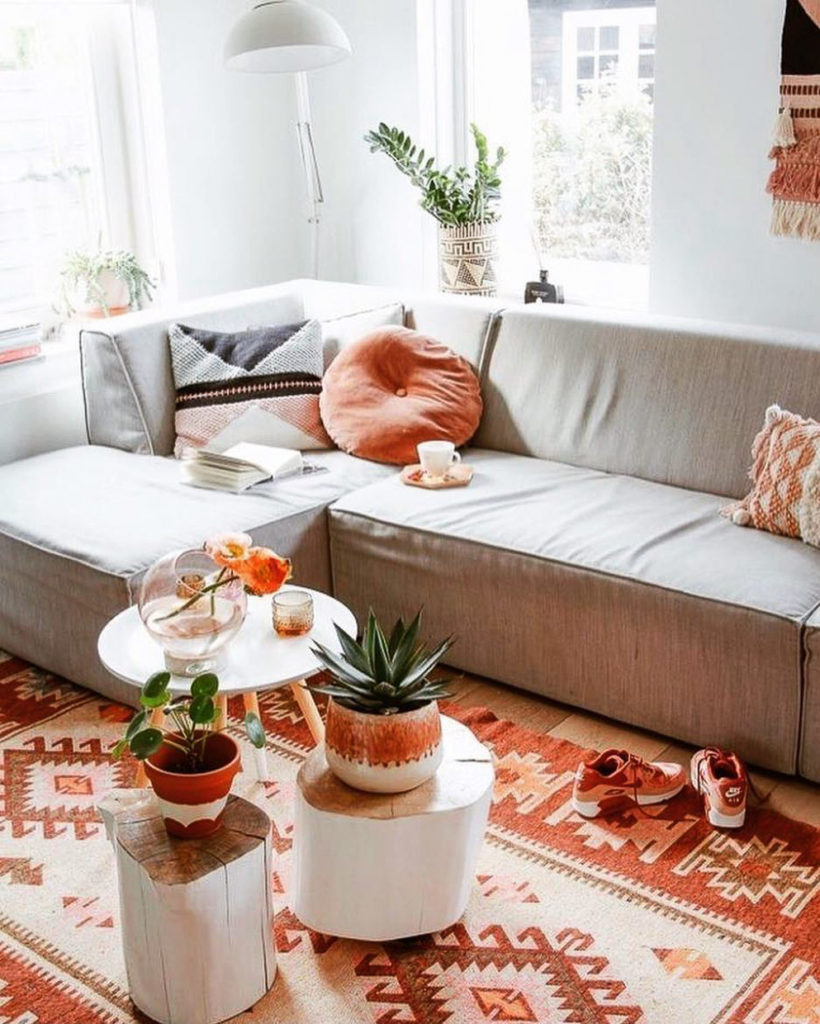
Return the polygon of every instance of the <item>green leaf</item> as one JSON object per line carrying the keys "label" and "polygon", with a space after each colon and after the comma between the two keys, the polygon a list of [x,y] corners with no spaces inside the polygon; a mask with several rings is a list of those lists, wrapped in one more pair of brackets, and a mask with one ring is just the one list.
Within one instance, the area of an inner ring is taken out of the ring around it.
{"label": "green leaf", "polygon": [[114,761],[119,760],[129,745],[127,740],[123,738],[116,743],[111,752],[111,756]]}
{"label": "green leaf", "polygon": [[402,617],[399,617],[396,622],[391,632],[388,645],[389,651],[391,657],[395,654],[398,644],[405,633],[405,625]]}
{"label": "green leaf", "polygon": [[422,612],[419,611],[408,627],[396,649],[393,658],[393,670],[392,681],[400,684],[406,675],[413,663],[421,622]]}
{"label": "green leaf", "polygon": [[381,626],[376,622],[374,626],[373,655],[372,667],[374,676],[377,682],[392,682],[392,670],[391,661],[388,650],[388,644]]}
{"label": "green leaf", "polygon": [[164,739],[163,733],[159,729],[150,728],[141,731],[134,736],[130,742],[130,747],[131,751],[138,759],[143,760],[153,754],[162,746]]}
{"label": "green leaf", "polygon": [[316,641],[311,648],[311,652],[332,674],[348,678],[363,685],[369,685],[373,682],[370,676],[360,671],[324,646]]}
{"label": "green leaf", "polygon": [[217,694],[219,686],[219,681],[217,676],[212,673],[206,673],[196,677],[191,684],[191,693],[192,697],[213,697]]}
{"label": "green leaf", "polygon": [[128,743],[136,733],[143,729],[147,723],[148,715],[147,710],[143,709],[135,714],[128,726],[125,734],[123,742]]}
{"label": "green leaf", "polygon": [[419,680],[425,678],[429,673],[438,663],[447,651],[452,646],[453,638],[449,638],[444,641],[430,654],[415,666],[399,684],[399,687],[402,692]]}
{"label": "green leaf", "polygon": [[170,696],[167,689],[168,684],[170,681],[170,674],[167,672],[159,672],[153,674],[144,685],[140,697],[140,702],[144,708],[154,708],[163,707],[168,701]]}
{"label": "green leaf", "polygon": [[370,667],[365,653],[361,646],[352,638],[338,625],[334,624],[337,637],[345,657],[355,669],[365,674],[369,673]]}
{"label": "green leaf", "polygon": [[266,744],[266,736],[264,728],[259,717],[254,712],[248,711],[245,717],[244,722],[246,733],[253,746],[259,749],[263,749]]}
{"label": "green leaf", "polygon": [[191,701],[188,710],[188,714],[192,722],[197,725],[205,725],[209,724],[215,720],[217,716],[217,712],[215,704],[211,696],[195,696]]}

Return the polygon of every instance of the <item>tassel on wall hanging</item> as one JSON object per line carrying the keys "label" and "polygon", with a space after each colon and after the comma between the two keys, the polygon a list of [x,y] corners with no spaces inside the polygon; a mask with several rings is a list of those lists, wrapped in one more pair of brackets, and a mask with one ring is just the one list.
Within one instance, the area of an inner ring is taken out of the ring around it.
{"label": "tassel on wall hanging", "polygon": [[820,241],[820,0],[787,0],[782,45],[780,112],[777,119],[772,157],[777,163],[767,186],[774,202],[771,233]]}

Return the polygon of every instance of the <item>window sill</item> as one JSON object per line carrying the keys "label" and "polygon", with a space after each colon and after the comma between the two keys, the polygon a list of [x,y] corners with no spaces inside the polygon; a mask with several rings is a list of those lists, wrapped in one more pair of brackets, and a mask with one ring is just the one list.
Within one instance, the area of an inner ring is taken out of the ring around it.
{"label": "window sill", "polygon": [[38,395],[60,390],[81,388],[81,381],[78,336],[76,330],[64,330],[58,340],[51,340],[42,342],[42,354],[38,358],[0,366],[0,403],[11,403]]}

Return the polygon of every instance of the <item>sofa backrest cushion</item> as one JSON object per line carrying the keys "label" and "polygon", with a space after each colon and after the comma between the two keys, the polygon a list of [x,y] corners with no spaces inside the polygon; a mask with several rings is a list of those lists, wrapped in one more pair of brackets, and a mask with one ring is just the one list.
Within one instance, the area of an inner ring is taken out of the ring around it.
{"label": "sofa backrest cushion", "polygon": [[216,299],[184,305],[160,314],[153,310],[113,318],[96,327],[82,330],[80,340],[88,442],[144,454],[169,455],[173,451],[175,439],[174,416],[175,393],[167,331],[172,322],[182,320],[191,326],[223,331],[235,331],[264,324],[276,325],[304,320],[302,296],[290,286],[283,285],[220,296]]}
{"label": "sofa backrest cushion", "polygon": [[498,312],[504,305],[497,300],[477,297],[424,295],[416,297],[412,296],[406,300],[406,326],[437,340],[468,361],[476,372],[480,373],[484,357],[491,340]]}
{"label": "sofa backrest cushion", "polygon": [[749,489],[747,472],[751,462],[751,447],[767,407],[773,403],[814,418],[820,418],[820,336],[696,322],[545,307],[505,310],[484,371],[485,413],[475,442],[478,446],[559,461],[731,497],[742,497]]}

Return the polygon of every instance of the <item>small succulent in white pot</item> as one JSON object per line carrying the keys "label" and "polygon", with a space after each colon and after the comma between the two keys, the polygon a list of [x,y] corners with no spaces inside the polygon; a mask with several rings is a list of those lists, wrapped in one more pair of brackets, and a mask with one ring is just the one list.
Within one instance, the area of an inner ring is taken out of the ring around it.
{"label": "small succulent in white pot", "polygon": [[72,316],[97,318],[119,315],[140,307],[151,299],[155,283],[139,263],[133,254],[124,250],[98,250],[94,252],[86,252],[78,250],[67,255],[61,273],[62,307],[66,314]]}
{"label": "small succulent in white pot", "polygon": [[450,696],[445,679],[431,680],[430,675],[452,645],[452,637],[440,642],[431,652],[419,639],[421,612],[407,625],[400,617],[388,637],[370,611],[360,644],[336,627],[342,653],[336,654],[317,642],[312,651],[327,670],[331,679],[310,685],[312,690],[330,697],[326,720],[325,751],[329,767],[342,781],[355,788],[371,792],[396,793],[413,789],[434,775],[443,757],[441,723],[437,700]]}

